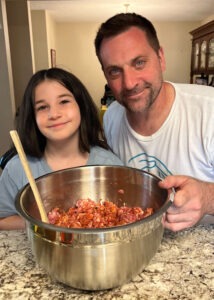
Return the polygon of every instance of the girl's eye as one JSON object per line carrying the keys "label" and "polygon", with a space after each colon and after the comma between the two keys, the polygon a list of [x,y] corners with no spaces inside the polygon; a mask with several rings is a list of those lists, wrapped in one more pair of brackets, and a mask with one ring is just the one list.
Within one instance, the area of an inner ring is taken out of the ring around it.
{"label": "girl's eye", "polygon": [[38,106],[34,109],[37,111],[42,111],[48,108],[48,106],[46,105],[40,105],[42,106]]}
{"label": "girl's eye", "polygon": [[72,100],[64,99],[59,102],[62,104],[70,103],[71,101]]}

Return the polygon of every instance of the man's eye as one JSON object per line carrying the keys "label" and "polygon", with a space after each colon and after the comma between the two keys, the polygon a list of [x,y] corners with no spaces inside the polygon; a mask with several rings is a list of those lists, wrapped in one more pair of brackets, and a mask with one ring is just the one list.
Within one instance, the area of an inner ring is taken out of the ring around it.
{"label": "man's eye", "polygon": [[116,77],[120,74],[120,70],[118,68],[114,68],[108,71],[108,75],[111,77]]}
{"label": "man's eye", "polygon": [[144,66],[145,62],[146,61],[141,60],[137,60],[136,63],[135,63],[137,68],[142,68]]}

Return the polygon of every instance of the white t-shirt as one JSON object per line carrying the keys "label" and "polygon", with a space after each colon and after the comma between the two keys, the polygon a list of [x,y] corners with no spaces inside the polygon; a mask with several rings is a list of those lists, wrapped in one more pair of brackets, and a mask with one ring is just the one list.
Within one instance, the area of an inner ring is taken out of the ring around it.
{"label": "white t-shirt", "polygon": [[135,132],[130,126],[126,117],[125,109],[116,101],[111,104],[104,116],[104,128],[108,143],[113,150],[127,166],[133,167],[144,170],[157,175],[162,178],[171,174],[189,175],[202,180],[214,182],[214,88],[197,85],[185,84],[178,84],[170,83],[174,86],[175,92],[175,100],[169,115],[163,124],[157,132],[150,136],[143,136]]}

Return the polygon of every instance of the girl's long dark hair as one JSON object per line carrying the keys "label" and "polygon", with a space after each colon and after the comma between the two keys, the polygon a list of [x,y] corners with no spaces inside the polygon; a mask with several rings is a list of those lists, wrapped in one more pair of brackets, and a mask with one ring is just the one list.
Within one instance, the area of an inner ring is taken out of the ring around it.
{"label": "girl's long dark hair", "polygon": [[40,131],[36,123],[34,106],[35,88],[42,82],[46,80],[54,80],[60,83],[74,95],[80,110],[81,118],[79,147],[82,152],[90,152],[90,146],[99,146],[106,149],[110,149],[105,138],[101,123],[100,123],[98,110],[89,93],[81,81],[73,74],[65,70],[58,68],[52,68],[45,70],[40,70],[33,75],[27,85],[23,98],[23,100],[19,108],[18,115],[16,119],[16,128],[20,137],[25,153],[30,156],[39,157],[43,156],[46,144],[46,138]]}

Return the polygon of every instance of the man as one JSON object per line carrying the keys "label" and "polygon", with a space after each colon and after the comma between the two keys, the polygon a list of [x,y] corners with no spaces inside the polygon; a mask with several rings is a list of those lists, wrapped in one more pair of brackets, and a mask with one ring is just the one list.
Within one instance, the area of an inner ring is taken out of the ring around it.
{"label": "man", "polygon": [[104,127],[108,142],[116,154],[123,160],[126,165],[149,171],[164,179],[159,183],[162,188],[176,187],[176,192],[174,202],[165,215],[163,222],[165,227],[171,230],[176,231],[195,225],[206,215],[214,215],[214,88],[187,84],[176,84],[163,81],[163,73],[165,69],[165,60],[163,50],[160,46],[155,29],[150,21],[139,15],[130,13],[115,15],[100,26],[95,41],[96,52],[109,86],[117,100],[109,108],[104,116]]}

